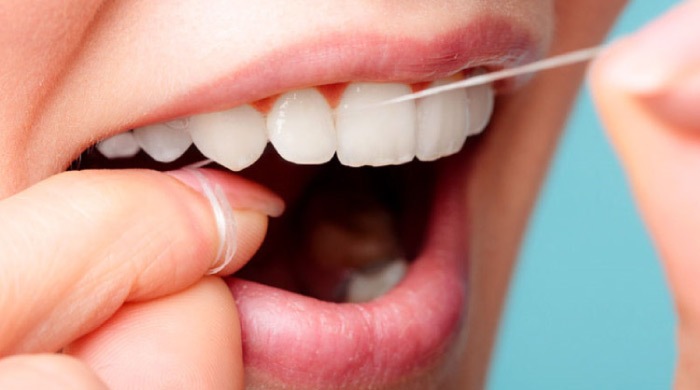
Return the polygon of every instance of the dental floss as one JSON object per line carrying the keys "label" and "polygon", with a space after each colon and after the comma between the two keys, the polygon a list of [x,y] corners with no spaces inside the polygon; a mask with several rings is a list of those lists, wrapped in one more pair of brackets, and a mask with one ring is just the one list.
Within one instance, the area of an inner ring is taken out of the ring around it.
{"label": "dental floss", "polygon": [[414,93],[387,100],[371,106],[376,107],[418,99],[458,89],[463,89],[490,83],[500,80],[510,78],[517,76],[571,65],[592,60],[600,54],[607,45],[602,45],[594,47],[583,49],[550,57],[517,67],[474,76],[467,79],[444,85],[430,88]]}
{"label": "dental floss", "polygon": [[199,161],[185,166],[184,169],[196,169],[201,168],[213,163],[214,161],[210,159],[204,159],[206,160]]}
{"label": "dental floss", "polygon": [[214,275],[226,267],[232,260],[237,248],[236,242],[237,228],[233,214],[233,211],[222,189],[219,185],[212,185],[211,181],[205,177],[202,173],[194,169],[187,169],[198,181],[201,187],[202,192],[210,203],[215,219],[219,240],[219,245],[217,251],[217,261],[207,273],[209,275]]}

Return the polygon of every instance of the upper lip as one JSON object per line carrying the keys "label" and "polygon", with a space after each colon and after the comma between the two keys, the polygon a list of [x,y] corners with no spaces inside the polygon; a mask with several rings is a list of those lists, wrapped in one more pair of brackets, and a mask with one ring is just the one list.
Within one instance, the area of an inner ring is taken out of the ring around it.
{"label": "upper lip", "polygon": [[533,60],[542,55],[543,49],[535,39],[527,27],[516,24],[511,20],[494,16],[475,19],[466,25],[442,34],[419,39],[389,36],[367,33],[363,34],[339,32],[319,36],[313,41],[306,40],[272,52],[226,74],[214,76],[151,112],[149,116],[140,118],[134,127],[147,123],[158,122],[200,113],[226,109],[275,95],[286,91],[307,87],[355,81],[398,82],[411,83],[436,80],[466,68],[483,67],[496,69],[514,66]]}

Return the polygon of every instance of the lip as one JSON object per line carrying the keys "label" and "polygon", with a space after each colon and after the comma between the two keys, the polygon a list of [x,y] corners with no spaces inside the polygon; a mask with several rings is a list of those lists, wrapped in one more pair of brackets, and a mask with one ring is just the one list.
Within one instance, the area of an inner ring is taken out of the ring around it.
{"label": "lip", "polygon": [[[205,81],[139,120],[133,127],[195,114],[222,110],[263,99],[286,91],[308,87],[356,81],[416,83],[435,80],[468,68],[477,67],[496,69],[511,67],[540,58],[544,51],[544,42],[537,42],[531,29],[508,18],[489,15],[479,18],[451,31],[421,39],[365,33],[332,32],[311,40],[305,39],[257,58],[234,71]],[[507,80],[497,85],[502,92],[524,83],[527,76],[511,80]]]}
{"label": "lip", "polygon": [[[468,251],[466,246],[468,222],[464,193],[468,177],[467,146],[459,155],[442,162],[424,248],[412,263],[404,280],[385,296],[365,304],[338,304],[321,301],[265,285],[230,277],[228,282],[240,314],[246,375],[251,383],[261,383],[268,387],[315,388],[335,388],[371,386],[388,387],[397,386],[424,373],[440,377],[439,369],[461,342],[461,331],[467,316]],[[202,112],[215,111],[258,100],[292,89],[351,81],[416,82],[438,79],[470,67],[506,68],[535,59],[543,54],[545,42],[536,42],[529,30],[506,19],[488,16],[446,33],[421,40],[367,35],[328,35],[257,59],[236,71],[208,81],[153,114],[161,119],[170,119]],[[499,86],[503,91],[525,81],[520,78]]]}
{"label": "lip", "polygon": [[[460,333],[467,316],[468,251],[466,246],[468,221],[464,199],[468,172],[465,156],[469,152],[466,147],[459,155],[442,162],[440,175],[424,249],[412,263],[404,280],[389,293],[372,302],[361,304],[337,304],[324,302],[268,286],[231,277],[228,282],[240,314],[246,375],[252,383],[262,382],[266,387],[326,388],[399,386],[407,380],[439,368],[454,348],[459,348]],[[546,42],[537,42],[531,30],[506,18],[489,16],[474,20],[459,28],[423,39],[337,33],[329,34],[259,57],[234,71],[205,81],[153,111],[132,127],[200,113],[220,110],[255,101],[292,89],[354,81],[398,82],[411,83],[438,79],[469,67],[506,68],[536,59],[543,53]],[[499,86],[502,91],[522,83],[523,78]]]}
{"label": "lip", "polygon": [[[248,378],[260,377],[269,386],[284,384],[293,388],[310,388],[320,385],[325,388],[343,388],[349,384],[363,386],[370,385],[393,386],[414,374],[433,369],[456,345],[456,337],[465,320],[467,292],[466,225],[467,218],[464,199],[466,165],[461,154],[442,162],[423,250],[412,263],[404,280],[387,294],[371,302],[360,304],[338,304],[326,302],[276,288],[232,277],[227,280],[240,312],[244,357]],[[268,383],[274,377],[275,384]]]}

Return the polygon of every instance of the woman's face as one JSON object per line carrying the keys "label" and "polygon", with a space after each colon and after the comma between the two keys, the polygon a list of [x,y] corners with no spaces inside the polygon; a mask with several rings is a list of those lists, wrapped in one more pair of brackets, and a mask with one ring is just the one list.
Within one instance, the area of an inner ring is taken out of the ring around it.
{"label": "woman's face", "polygon": [[[259,158],[267,135],[287,161],[319,163],[336,151],[343,165],[381,165],[402,163],[416,154],[426,160],[454,152],[463,138],[460,128],[489,114],[490,90],[482,88],[476,95],[452,94],[436,100],[357,110],[352,108],[425,87],[430,82],[453,75],[514,66],[553,53],[594,45],[601,39],[624,1],[537,0],[347,1],[309,0],[287,1],[183,0],[166,2],[13,0],[0,3],[0,114],[4,125],[0,137],[0,194],[5,197],[63,170],[95,142],[132,129],[188,117],[195,148],[169,164],[151,163],[148,154],[164,161],[178,157],[159,155],[159,144],[176,144],[176,129],[159,135],[141,130],[133,138],[146,150],[133,159],[107,160],[94,151],[82,161],[84,166],[111,167],[139,166],[170,168],[187,164],[202,154],[229,168],[242,169],[241,174],[272,188],[287,200],[287,216],[272,222],[267,244],[243,275],[262,284],[233,279],[228,281],[241,313],[247,382],[251,388],[478,388],[482,387],[510,272],[524,227],[546,165],[581,75],[580,66],[496,85],[495,109],[485,133],[469,139],[461,152],[437,162],[403,164],[397,168],[348,169],[337,164],[297,165],[281,160],[271,147]],[[399,283],[387,292],[360,283],[378,273],[383,282],[398,274]],[[327,132],[313,132],[333,112]],[[355,290],[370,291],[370,298],[357,298]],[[250,136],[257,123],[269,130]],[[167,154],[190,143],[168,148]]]}

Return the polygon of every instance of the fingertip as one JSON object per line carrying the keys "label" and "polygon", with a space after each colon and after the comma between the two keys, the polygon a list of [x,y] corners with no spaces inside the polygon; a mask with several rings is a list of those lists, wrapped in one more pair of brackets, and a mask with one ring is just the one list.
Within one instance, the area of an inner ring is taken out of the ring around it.
{"label": "fingertip", "polygon": [[700,111],[697,107],[700,100],[700,38],[697,25],[700,15],[700,1],[687,1],[678,5],[661,17],[634,34],[612,43],[608,48],[592,66],[589,79],[598,99],[602,100],[608,96],[621,95],[635,101],[644,112],[654,116],[668,128],[683,131],[700,132]]}
{"label": "fingertip", "polygon": [[207,273],[211,275],[228,275],[238,270],[250,259],[260,246],[265,236],[267,228],[267,216],[279,215],[283,211],[284,205],[282,200],[274,194],[252,182],[243,181],[237,176],[218,171],[187,169],[167,173],[203,195],[209,203],[216,227],[219,243],[216,257]]}
{"label": "fingertip", "polygon": [[212,274],[223,276],[233,274],[247,264],[259,249],[265,239],[269,220],[267,216],[258,212],[247,210],[240,210],[235,212],[236,225],[244,228],[238,228],[236,235],[236,250],[227,264]]}
{"label": "fingertip", "polygon": [[210,183],[220,187],[224,193],[232,208],[238,210],[252,210],[273,217],[278,217],[284,212],[285,206],[284,201],[276,194],[261,185],[245,179],[237,175],[227,172],[210,169],[192,169],[186,168],[165,173],[177,179],[196,191],[203,192],[203,184]]}

